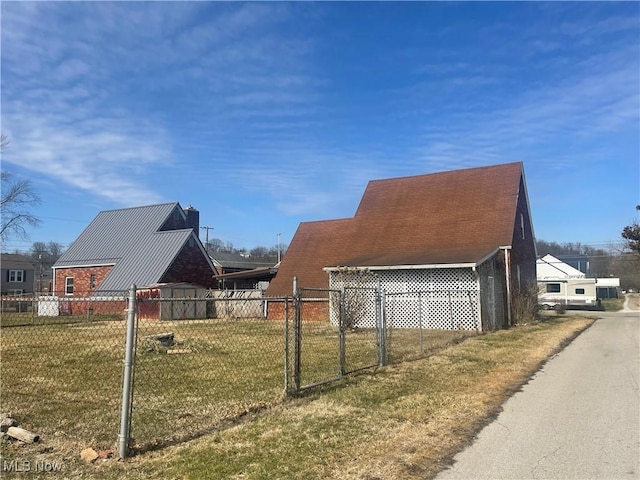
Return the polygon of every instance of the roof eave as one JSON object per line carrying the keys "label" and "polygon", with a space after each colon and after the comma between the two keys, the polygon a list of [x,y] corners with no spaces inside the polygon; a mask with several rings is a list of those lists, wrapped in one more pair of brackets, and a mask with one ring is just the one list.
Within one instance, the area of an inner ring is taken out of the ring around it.
{"label": "roof eave", "polygon": [[110,262],[87,263],[81,264],[83,263],[77,263],[66,265],[61,265],[55,264],[50,268],[53,270],[59,269],[76,268],[87,268],[94,267],[113,266],[118,262],[114,261],[108,261]]}
{"label": "roof eave", "polygon": [[470,268],[474,269],[481,265],[496,255],[500,249],[509,248],[511,247],[500,247],[490,251],[490,252],[475,262],[442,263],[403,265],[381,265],[359,266],[341,266],[325,267],[322,269],[326,272],[333,272],[345,270],[370,271],[403,270],[416,270],[439,269],[464,268]]}
{"label": "roof eave", "polygon": [[382,265],[360,266],[350,267],[352,266],[346,266],[324,267],[323,270],[327,272],[332,272],[353,270],[358,271],[376,271],[399,270],[413,270],[436,269],[465,268],[476,268],[480,263],[448,263],[446,264],[431,264],[409,265]]}

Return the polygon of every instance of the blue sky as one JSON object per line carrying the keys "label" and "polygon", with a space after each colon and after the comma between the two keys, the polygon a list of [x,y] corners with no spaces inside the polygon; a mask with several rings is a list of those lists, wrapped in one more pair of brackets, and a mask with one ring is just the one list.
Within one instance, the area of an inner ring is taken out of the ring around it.
{"label": "blue sky", "polygon": [[276,245],[278,232],[288,244],[300,222],[353,216],[369,180],[520,161],[524,162],[536,238],[602,247],[620,240],[620,230],[634,220],[640,197],[640,8],[639,2],[497,3],[385,2],[255,3],[155,2],[1,2],[1,87],[2,131],[12,142],[2,155],[2,168],[31,180],[43,203],[33,212],[43,220],[26,241],[12,238],[5,249],[28,249],[34,241],[71,243],[100,210],[174,201],[200,209],[201,225],[215,228],[209,235],[245,248]]}

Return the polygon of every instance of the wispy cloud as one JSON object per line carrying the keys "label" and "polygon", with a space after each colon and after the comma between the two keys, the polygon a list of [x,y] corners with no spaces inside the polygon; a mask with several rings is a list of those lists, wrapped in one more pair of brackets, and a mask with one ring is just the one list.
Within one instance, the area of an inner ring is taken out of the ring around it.
{"label": "wispy cloud", "polygon": [[[189,103],[190,92],[184,85],[195,85],[198,107],[189,112],[207,119],[194,127],[202,131],[230,131],[251,116],[295,116],[294,107],[310,102],[306,87],[307,78],[298,64],[309,43],[283,37],[272,27],[290,16],[287,4],[176,4],[151,2],[131,3],[42,3],[2,4],[3,50],[3,129],[11,138],[13,147],[4,154],[4,160],[35,172],[44,173],[69,186],[75,187],[120,205],[155,202],[164,197],[148,178],[175,161],[176,137],[172,136],[175,119],[166,116],[173,108],[162,109],[162,103]],[[155,93],[159,103],[150,103],[148,93]]]}
{"label": "wispy cloud", "polygon": [[[422,10],[440,12],[441,4],[415,4],[423,15],[414,25],[390,28],[377,10],[392,11],[393,4],[353,4],[343,11],[340,4],[245,2],[2,2],[2,129],[12,137],[12,147],[2,159],[39,173],[117,205],[130,205],[172,199],[177,180],[195,170],[199,181],[241,196],[248,193],[274,203],[272,209],[280,214],[308,219],[352,215],[367,180],[540,157],[542,166],[561,170],[605,150],[593,147],[593,139],[638,128],[638,43],[629,39],[638,29],[637,18],[609,14],[600,17],[597,4],[590,15],[573,15],[576,5],[525,4],[526,18],[502,18],[483,23],[469,17],[440,24]],[[356,25],[350,16],[359,8],[367,11]],[[463,6],[445,9],[462,13]]]}
{"label": "wispy cloud", "polygon": [[[430,64],[423,67],[425,75],[446,76],[450,91],[440,90],[441,95],[436,102],[427,96],[429,83],[411,85],[413,99],[424,97],[426,108],[413,114],[426,120],[433,111],[439,111],[439,122],[422,124],[421,143],[413,151],[428,166],[434,169],[454,168],[522,159],[523,155],[530,157],[537,152],[548,152],[550,146],[554,145],[555,155],[537,160],[553,169],[576,167],[588,158],[595,162],[593,147],[586,145],[613,132],[636,132],[639,126],[640,84],[639,44],[626,42],[618,38],[604,42],[603,36],[640,28],[639,21],[620,18],[577,22],[559,25],[557,29],[546,25],[536,25],[519,33],[512,30],[510,37],[522,57],[532,57],[527,63],[501,68],[501,83],[477,87],[470,91],[457,87],[454,81],[460,75],[466,75],[473,81],[481,65],[472,63]],[[565,51],[535,59],[531,54],[542,51],[548,53],[557,46],[571,44],[572,40],[579,43],[599,44],[598,48],[584,49],[567,64],[564,60]],[[503,52],[481,58],[483,62],[499,62]],[[490,101],[482,109],[472,96]],[[564,151],[583,150],[581,155],[567,155]]]}

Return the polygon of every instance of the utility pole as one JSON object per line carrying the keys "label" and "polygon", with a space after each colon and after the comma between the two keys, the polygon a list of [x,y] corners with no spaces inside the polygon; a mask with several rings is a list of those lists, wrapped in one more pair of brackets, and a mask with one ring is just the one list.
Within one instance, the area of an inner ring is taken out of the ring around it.
{"label": "utility pole", "polygon": [[201,230],[205,230],[206,232],[205,248],[207,251],[208,253],[209,247],[209,230],[213,230],[215,228],[211,227],[205,226],[204,227],[200,227]]}
{"label": "utility pole", "polygon": [[42,293],[42,285],[43,273],[42,258],[42,254],[39,254],[38,257],[39,275],[38,284],[38,288],[37,293],[40,294]]}

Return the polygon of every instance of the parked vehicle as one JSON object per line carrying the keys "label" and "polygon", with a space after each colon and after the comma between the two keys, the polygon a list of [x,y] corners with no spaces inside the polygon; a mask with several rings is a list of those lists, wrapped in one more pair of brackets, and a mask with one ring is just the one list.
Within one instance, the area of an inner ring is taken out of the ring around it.
{"label": "parked vehicle", "polygon": [[561,306],[570,307],[597,307],[598,303],[596,291],[596,279],[590,278],[579,278],[575,279],[558,279],[538,281],[538,298],[541,308],[546,309],[553,309]]}

